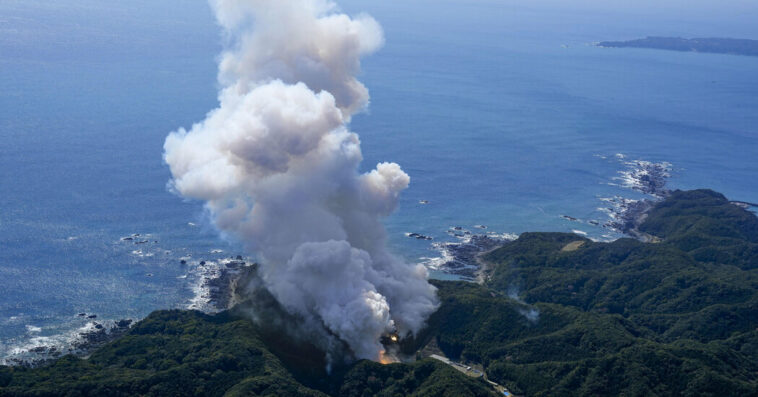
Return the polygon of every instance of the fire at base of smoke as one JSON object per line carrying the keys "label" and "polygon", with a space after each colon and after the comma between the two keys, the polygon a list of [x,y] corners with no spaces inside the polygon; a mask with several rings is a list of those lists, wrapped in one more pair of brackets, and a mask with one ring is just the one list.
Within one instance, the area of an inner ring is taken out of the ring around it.
{"label": "fire at base of smoke", "polygon": [[347,130],[346,121],[368,104],[368,91],[355,77],[360,69],[360,57],[379,48],[384,41],[380,25],[368,16],[351,17],[336,12],[335,5],[325,0],[255,1],[211,0],[211,4],[230,44],[222,55],[219,67],[219,106],[189,130],[180,129],[166,137],[164,157],[172,172],[172,188],[183,196],[203,200],[220,232],[235,236],[260,257],[262,282],[286,311],[300,318],[299,326],[333,354],[343,354],[334,338],[345,344],[355,357],[380,360],[385,349],[380,340],[383,334],[396,331],[403,335],[417,332],[438,303],[424,266],[407,264],[387,252],[381,218],[393,212],[400,192],[407,187],[411,179],[395,163],[382,163],[366,174],[357,172],[362,159],[358,135]]}

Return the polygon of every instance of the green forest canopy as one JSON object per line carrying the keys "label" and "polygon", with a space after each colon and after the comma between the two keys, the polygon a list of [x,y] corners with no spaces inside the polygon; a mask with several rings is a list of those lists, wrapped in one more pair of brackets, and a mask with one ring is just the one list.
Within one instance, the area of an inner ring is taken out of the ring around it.
{"label": "green forest canopy", "polygon": [[[514,393],[539,396],[582,395],[666,396],[683,395],[758,396],[758,219],[754,214],[728,202],[722,195],[708,190],[677,191],[650,211],[640,230],[661,238],[660,243],[645,243],[626,238],[607,243],[594,242],[572,233],[528,233],[485,256],[490,265],[484,284],[435,281],[442,304],[422,333],[402,344],[404,349],[413,353],[433,340],[448,357],[483,365],[490,379],[509,387]],[[312,346],[282,340],[281,332],[261,329],[244,317],[228,311],[211,317],[196,311],[157,311],[135,325],[127,335],[103,347],[86,360],[69,356],[43,368],[0,367],[0,395],[329,395],[362,396],[378,395],[479,396],[493,395],[494,390],[481,379],[469,378],[442,363],[427,359],[411,364],[382,365],[364,360],[326,373],[323,355]]]}

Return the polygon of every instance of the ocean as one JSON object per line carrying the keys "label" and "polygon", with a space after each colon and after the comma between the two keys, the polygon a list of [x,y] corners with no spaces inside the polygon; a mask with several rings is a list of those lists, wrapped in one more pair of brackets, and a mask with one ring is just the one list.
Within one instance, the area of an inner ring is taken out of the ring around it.
{"label": "ocean", "polygon": [[[605,197],[641,198],[645,195],[623,187],[618,178],[632,160],[671,163],[669,188],[712,188],[735,200],[758,202],[758,57],[595,47],[592,42],[660,35],[694,37],[718,36],[758,39],[758,6],[712,10],[697,3],[682,10],[675,7],[577,4],[571,9],[559,2],[521,2],[475,0],[350,2],[341,5],[350,15],[366,10],[384,26],[385,48],[364,60],[361,79],[371,92],[371,109],[353,119],[350,128],[361,136],[365,171],[382,161],[397,161],[412,178],[396,212],[385,221],[391,250],[409,261],[431,263],[440,255],[432,243],[456,241],[449,228],[485,225],[488,232],[517,234],[526,231],[575,231],[603,241],[620,235],[601,226],[607,219]],[[216,58],[223,40],[204,1],[126,2],[86,0],[7,0],[0,3],[0,360],[21,355],[35,346],[64,344],[95,321],[106,323],[125,318],[138,319],[159,308],[205,308],[207,291],[203,284],[223,258],[240,255],[254,261],[254,253],[244,253],[238,244],[219,235],[209,224],[201,203],[185,200],[167,191],[169,172],[162,160],[162,144],[168,132],[201,120],[216,104]],[[407,233],[420,233],[434,240],[410,238]],[[562,215],[600,223],[575,222]]]}

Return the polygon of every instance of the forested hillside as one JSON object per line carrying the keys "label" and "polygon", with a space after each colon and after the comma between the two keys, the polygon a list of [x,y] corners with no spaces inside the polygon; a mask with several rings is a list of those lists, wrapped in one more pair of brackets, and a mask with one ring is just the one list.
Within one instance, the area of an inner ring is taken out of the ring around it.
{"label": "forested hillside", "polygon": [[338,395],[348,396],[399,395],[431,396],[450,395],[492,396],[493,390],[481,380],[474,380],[443,364],[429,359],[410,364],[383,365],[365,360],[327,374],[322,356],[311,356],[311,348],[260,330],[249,319],[226,313],[210,316],[194,311],[156,311],[137,324],[128,335],[103,347],[87,359],[67,356],[46,367],[31,369],[15,367],[0,367],[0,396],[130,396],[137,395],[160,396],[317,396]]}
{"label": "forested hillside", "polygon": [[485,257],[492,264],[484,286],[461,283],[437,283],[443,304],[430,320],[430,326],[418,345],[434,337],[445,353],[464,361],[481,362],[493,380],[509,386],[514,392],[535,395],[758,395],[758,222],[756,215],[728,202],[722,195],[708,190],[677,191],[653,209],[639,229],[660,238],[660,243],[644,243],[626,238],[609,243],[597,243],[569,233],[524,233],[519,238]]}
{"label": "forested hillside", "polygon": [[[442,304],[419,336],[402,341],[402,348],[411,355],[433,341],[450,359],[483,366],[490,379],[508,387],[513,393],[531,396],[680,396],[758,396],[758,217],[709,190],[677,191],[653,208],[638,229],[657,238],[651,244],[625,238],[609,243],[594,242],[570,233],[528,233],[483,257],[489,264],[483,284],[434,281]],[[226,395],[455,396],[493,396],[493,388],[481,379],[470,378],[440,362],[424,359],[411,364],[386,365],[365,361],[335,367],[327,374],[323,353],[306,343],[289,340],[282,331],[265,330],[233,310],[213,316],[187,311],[158,311],[138,323],[127,335],[109,344],[86,359],[66,357],[49,366],[35,369],[0,367],[0,395],[99,395]]]}

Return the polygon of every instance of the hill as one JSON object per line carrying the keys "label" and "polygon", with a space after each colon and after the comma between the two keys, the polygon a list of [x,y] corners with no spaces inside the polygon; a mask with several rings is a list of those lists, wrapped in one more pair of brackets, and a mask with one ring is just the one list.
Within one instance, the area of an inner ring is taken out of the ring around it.
{"label": "hill", "polygon": [[[227,312],[212,316],[195,311],[156,311],[135,326],[127,335],[101,348],[86,360],[68,355],[49,366],[31,369],[20,367],[0,367],[0,396],[185,396],[192,395],[215,396],[317,396],[340,395],[344,396],[403,395],[426,396],[493,396],[492,389],[482,381],[469,378],[449,367],[433,360],[424,360],[409,364],[382,365],[364,360],[328,375],[321,355],[314,355],[311,347],[284,340],[277,340],[275,335],[263,331],[246,318]],[[307,365],[309,373],[297,370]],[[293,359],[292,351],[298,351],[300,355]]]}
{"label": "hill", "polygon": [[[595,242],[571,233],[527,233],[482,258],[489,263],[483,284],[437,281],[441,305],[418,336],[401,342],[405,353],[418,353],[419,362],[387,365],[364,361],[337,366],[327,374],[324,356],[316,347],[288,339],[280,328],[265,329],[252,323],[240,308],[212,316],[192,311],[157,311],[141,321],[123,337],[103,347],[86,359],[67,357],[43,368],[0,367],[0,396],[183,395],[239,396],[270,395],[337,396],[408,395],[493,396],[493,389],[481,379],[471,378],[438,361],[422,359],[421,348],[433,346],[452,359],[482,367],[490,378],[518,394],[533,396],[708,396],[757,396],[758,390],[758,217],[710,190],[676,191],[653,207],[638,229],[655,237],[650,244],[626,238],[607,243]],[[254,299],[268,309],[276,304],[264,296]]]}
{"label": "hill", "polygon": [[490,264],[484,286],[459,283],[437,283],[443,304],[429,321],[429,327],[416,343],[416,348],[433,339],[446,354],[463,361],[482,363],[490,378],[509,387],[512,391],[529,395],[728,395],[737,396],[758,395],[758,244],[758,220],[755,215],[731,203],[720,194],[707,190],[677,191],[653,208],[639,229],[660,238],[661,243],[643,243],[629,238],[601,244],[570,233],[524,233],[516,240],[486,255]]}

